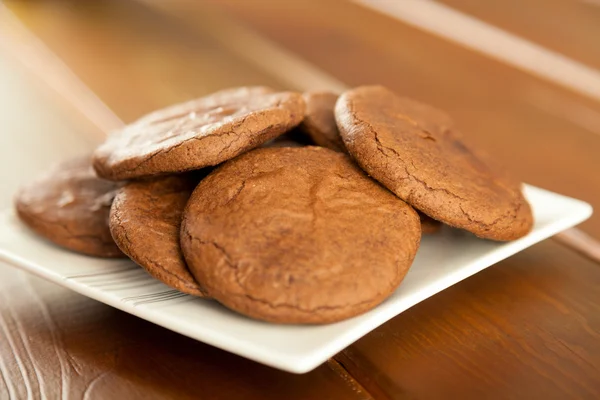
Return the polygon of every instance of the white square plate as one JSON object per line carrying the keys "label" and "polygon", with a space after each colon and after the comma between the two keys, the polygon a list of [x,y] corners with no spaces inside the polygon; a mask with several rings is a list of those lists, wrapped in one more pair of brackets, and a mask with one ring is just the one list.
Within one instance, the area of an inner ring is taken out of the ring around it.
{"label": "white square plate", "polygon": [[392,296],[379,306],[365,314],[342,322],[319,326],[286,326],[255,321],[232,312],[213,301],[200,299],[179,293],[153,279],[131,261],[95,259],[65,251],[39,238],[20,223],[11,210],[0,214],[0,258],[18,267],[82,294],[187,336],[267,365],[295,373],[304,373],[316,367],[341,350],[388,320],[425,299],[474,274],[536,243],[585,220],[592,214],[590,204],[527,185],[525,192],[532,205],[536,222],[533,231],[526,237],[510,243],[498,243],[479,239],[465,232],[447,228],[437,235],[425,236],[411,270],[401,285]]}

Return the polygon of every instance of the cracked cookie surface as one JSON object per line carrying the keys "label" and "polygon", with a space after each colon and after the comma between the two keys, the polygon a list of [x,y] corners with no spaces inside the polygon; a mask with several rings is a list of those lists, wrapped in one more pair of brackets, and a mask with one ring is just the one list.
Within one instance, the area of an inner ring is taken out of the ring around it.
{"label": "cracked cookie surface", "polygon": [[109,136],[105,143],[98,147],[94,154],[94,167],[100,177],[113,180],[120,180],[193,170],[215,165],[234,157],[288,131],[301,122],[304,116],[305,105],[300,94],[292,92],[277,92],[265,87],[243,87],[220,91],[211,95],[156,111],[145,116]]}
{"label": "cracked cookie surface", "polygon": [[299,148],[269,148],[254,150],[229,161],[215,170],[197,186],[186,207],[181,230],[181,245],[191,272],[210,295],[228,307],[253,318],[282,323],[327,323],[358,315],[374,307],[390,295],[402,281],[412,262],[420,242],[420,220],[414,209],[372,180],[346,155],[323,148],[310,146]]}
{"label": "cracked cookie surface", "polygon": [[523,195],[521,184],[511,179],[507,174],[491,164],[488,159],[470,148],[464,143],[449,117],[444,113],[431,107],[397,95],[382,86],[364,86],[347,91],[338,100],[335,111],[336,120],[348,151],[366,172],[412,206],[433,218],[449,225],[467,230],[483,238],[498,240],[514,240],[527,234],[533,226],[533,216],[529,205]]}
{"label": "cracked cookie surface", "polygon": [[112,205],[110,215],[110,229],[114,239],[122,251],[151,275],[166,284],[184,293],[202,297],[207,295],[189,272],[180,248],[179,233],[183,210],[193,190],[201,178],[202,172],[163,177],[131,182],[119,190]]}
{"label": "cracked cookie surface", "polygon": [[324,91],[315,91],[313,92],[307,92],[303,94],[306,105],[305,117],[299,128],[309,136],[315,144],[335,151],[346,152],[345,147],[340,135],[334,116],[334,109],[338,96],[332,92]]}
{"label": "cracked cookie surface", "polygon": [[15,199],[15,207],[19,218],[35,232],[58,245],[83,254],[101,257],[124,257],[112,238],[109,229],[108,221],[110,208],[114,197],[121,184],[101,179],[97,177],[91,165],[91,155],[86,155],[57,164],[35,180],[21,188]]}

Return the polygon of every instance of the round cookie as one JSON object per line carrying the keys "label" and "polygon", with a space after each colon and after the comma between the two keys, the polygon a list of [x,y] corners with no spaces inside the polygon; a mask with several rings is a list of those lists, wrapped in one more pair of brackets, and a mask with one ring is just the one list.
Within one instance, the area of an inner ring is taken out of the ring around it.
{"label": "round cookie", "polygon": [[292,92],[276,92],[264,87],[244,87],[220,91],[211,95],[160,110],[147,115],[111,135],[94,153],[94,167],[100,177],[113,180],[129,179],[198,169],[216,165],[258,146],[298,125],[303,118],[305,106],[300,94]]}
{"label": "round cookie", "polygon": [[182,248],[191,272],[210,295],[229,308],[254,318],[281,323],[328,323],[358,315],[378,305],[396,289],[410,267],[420,242],[420,220],[413,209],[367,176],[346,155],[320,147],[270,148],[254,150],[224,164],[202,181],[192,194],[184,213],[181,235]]}
{"label": "round cookie", "polygon": [[122,251],[151,275],[166,284],[182,292],[198,296],[205,296],[205,293],[189,272],[180,248],[179,235],[182,213],[189,198],[200,178],[186,174],[131,182],[124,186],[116,195],[110,213],[110,229],[114,239]]}
{"label": "round cookie", "polygon": [[91,165],[91,156],[79,157],[57,164],[37,179],[21,188],[15,199],[15,207],[19,218],[35,232],[58,245],[71,250],[88,255],[102,257],[125,257],[112,239],[109,229],[108,220],[111,204],[120,184],[98,178]]}
{"label": "round cookie", "polygon": [[306,110],[304,119],[299,128],[307,134],[315,144],[335,151],[346,152],[344,144],[340,136],[334,115],[334,109],[338,96],[332,92],[324,91],[317,91],[313,92],[307,92],[302,95],[306,104]]}
{"label": "round cookie", "polygon": [[433,218],[452,226],[465,229],[483,238],[506,241],[519,238],[527,234],[532,228],[533,220],[531,209],[521,191],[521,186],[494,169],[460,140],[459,135],[446,115],[430,107],[408,99],[399,97],[389,90],[380,86],[366,86],[347,91],[338,100],[335,111],[337,122],[347,149],[366,172],[408,203]]}

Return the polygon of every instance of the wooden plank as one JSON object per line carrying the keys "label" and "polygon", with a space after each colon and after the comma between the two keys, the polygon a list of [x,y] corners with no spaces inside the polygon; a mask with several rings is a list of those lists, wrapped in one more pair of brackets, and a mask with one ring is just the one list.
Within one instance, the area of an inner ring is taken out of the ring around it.
{"label": "wooden plank", "polygon": [[473,16],[488,23],[540,44],[547,48],[560,53],[600,70],[600,46],[598,40],[600,36],[600,2],[593,0],[506,0],[499,2],[484,2],[476,0],[439,0],[455,9]]}
{"label": "wooden plank", "polygon": [[280,82],[241,59],[224,50],[211,38],[187,35],[177,24],[169,23],[162,17],[133,2],[83,2],[75,1],[31,2],[7,1],[6,4],[33,33],[43,39],[44,43],[66,63],[84,83],[124,121],[128,122],[152,110],[231,86],[261,84],[280,87]]}
{"label": "wooden plank", "polygon": [[522,70],[597,101],[600,101],[600,71],[505,30],[500,29],[434,0],[404,0],[400,3],[383,0],[354,0],[356,3],[403,22],[408,25],[432,34],[503,63]]}
{"label": "wooden plank", "polygon": [[383,392],[391,398],[445,398],[528,399],[535,398],[556,399],[579,398],[600,398],[600,304],[596,301],[600,288],[600,267],[550,241],[546,241],[504,261],[423,302],[392,320],[339,354],[337,358],[355,377],[368,376],[360,382],[372,393]]}

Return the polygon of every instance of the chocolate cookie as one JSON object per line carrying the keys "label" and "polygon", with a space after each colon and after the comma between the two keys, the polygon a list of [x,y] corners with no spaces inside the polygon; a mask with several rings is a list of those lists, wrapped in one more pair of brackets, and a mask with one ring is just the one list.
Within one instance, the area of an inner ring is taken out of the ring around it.
{"label": "chocolate cookie", "polygon": [[54,166],[47,172],[21,189],[14,200],[18,217],[35,232],[58,245],[74,251],[93,256],[104,257],[125,257],[112,239],[109,229],[108,220],[111,204],[120,184],[98,178],[91,165],[90,155],[72,159]]}
{"label": "chocolate cookie", "polygon": [[412,208],[364,174],[346,155],[320,147],[270,148],[254,150],[230,161],[217,169],[201,182],[192,194],[184,213],[181,237],[182,248],[191,272],[210,295],[226,306],[243,314],[262,320],[284,323],[327,323],[358,315],[378,305],[397,288],[411,265],[420,242],[420,225],[418,216]]}
{"label": "chocolate cookie", "polygon": [[199,176],[184,175],[163,177],[129,183],[118,192],[111,208],[110,217],[110,229],[114,239],[122,251],[154,277],[166,284],[182,292],[198,296],[205,296],[205,293],[189,272],[180,249],[179,234],[183,210],[193,190],[199,181]]}
{"label": "chocolate cookie", "polygon": [[333,93],[325,91],[319,91],[317,92],[309,92],[302,94],[306,104],[305,117],[299,128],[309,136],[315,144],[337,151],[346,152],[344,144],[340,136],[334,115],[334,109],[338,96]]}
{"label": "chocolate cookie", "polygon": [[444,113],[409,99],[399,97],[386,88],[379,86],[367,86],[350,90],[342,95],[336,105],[335,114],[346,148],[366,172],[408,203],[433,218],[452,226],[465,229],[483,238],[498,240],[512,240],[522,237],[531,230],[533,223],[532,211],[521,191],[521,186],[491,167],[462,141],[448,117]]}
{"label": "chocolate cookie", "polygon": [[262,87],[245,87],[220,91],[211,95],[151,113],[109,136],[106,142],[97,149],[94,155],[94,166],[99,176],[113,180],[136,178],[198,169],[208,166],[213,166],[255,147],[291,129],[300,123],[303,118],[305,106],[300,94],[291,92],[283,92],[275,93],[270,89]]}

